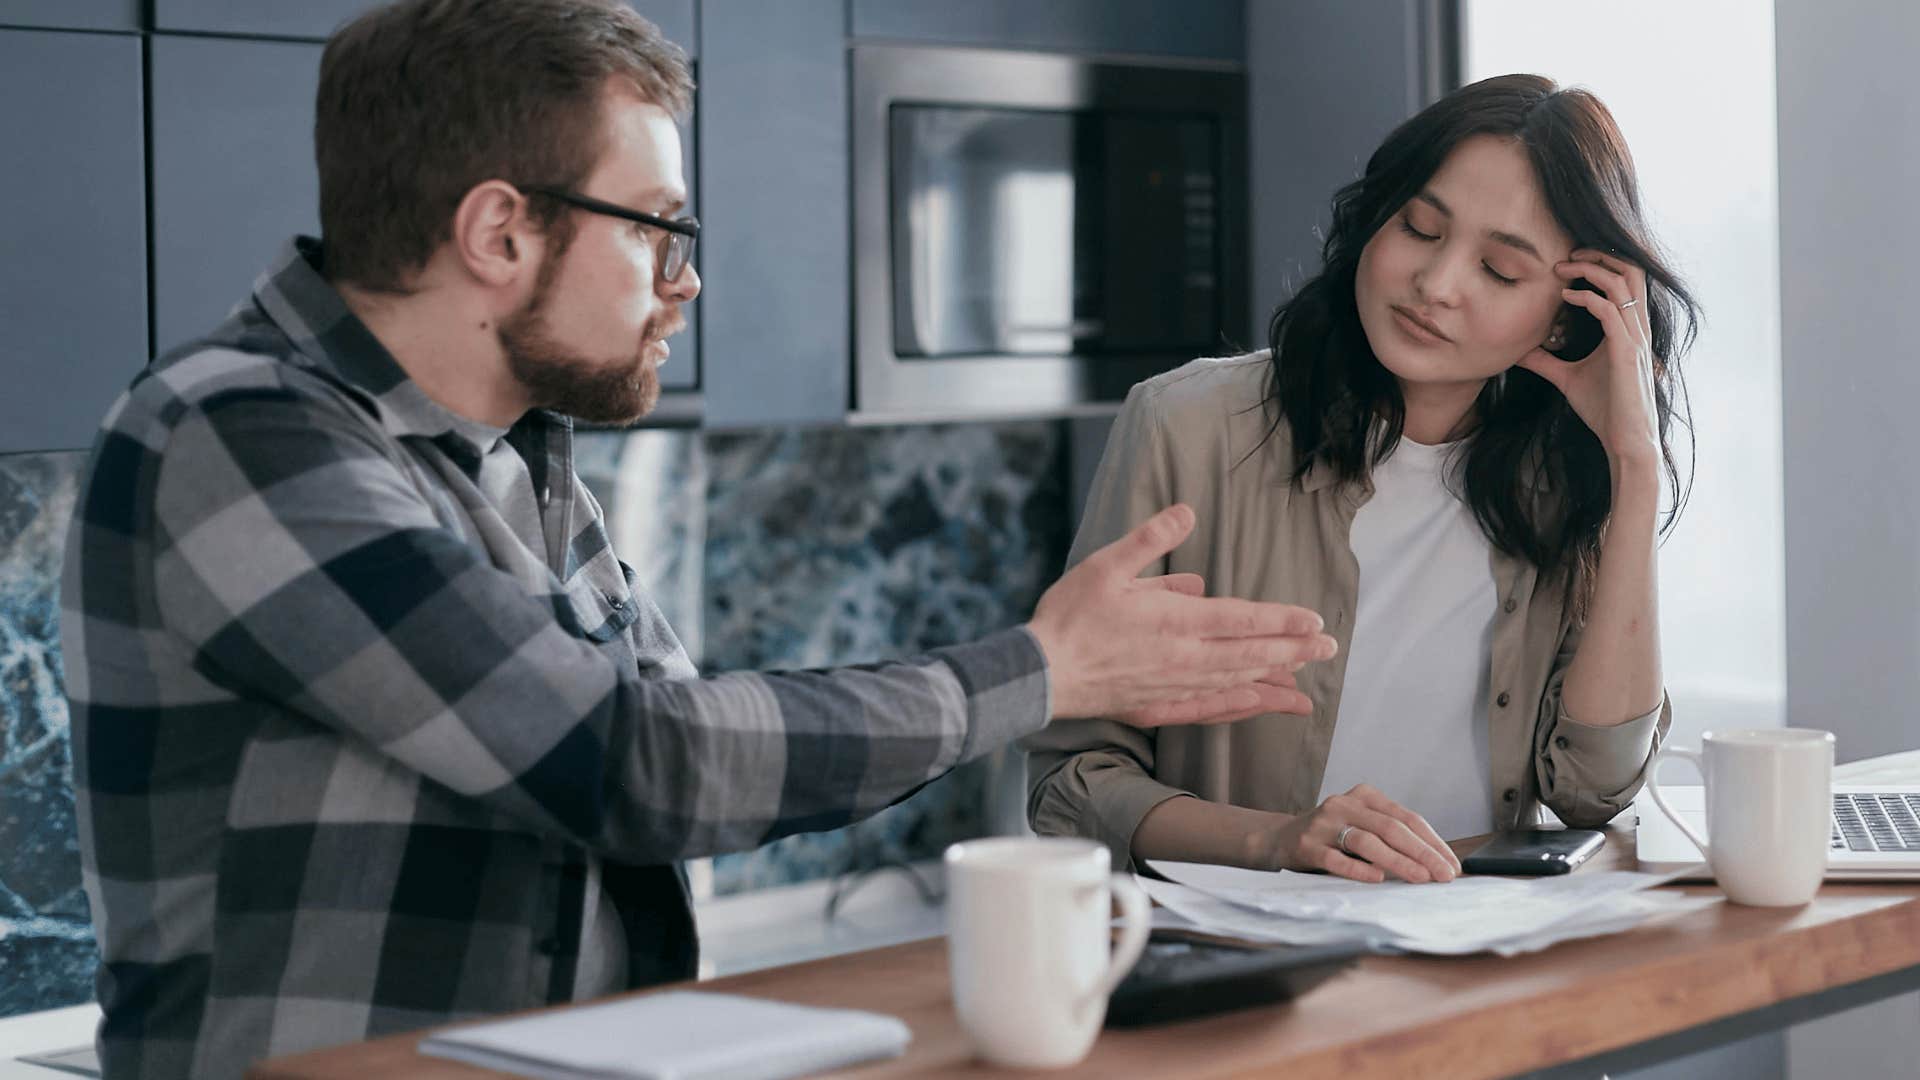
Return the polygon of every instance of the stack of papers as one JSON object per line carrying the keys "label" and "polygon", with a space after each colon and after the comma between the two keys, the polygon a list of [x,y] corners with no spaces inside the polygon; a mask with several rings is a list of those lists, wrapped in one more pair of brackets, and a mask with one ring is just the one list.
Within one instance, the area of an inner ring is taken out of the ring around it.
{"label": "stack of papers", "polygon": [[456,1029],[429,1036],[420,1043],[420,1053],[544,1080],[773,1080],[829,1070],[903,1053],[911,1037],[908,1027],[896,1018],[867,1012],[817,1008],[718,993],[679,990]]}
{"label": "stack of papers", "polygon": [[1720,898],[1645,891],[1679,875],[1613,871],[1527,879],[1469,876],[1444,884],[1372,883],[1287,871],[1267,872],[1204,864],[1152,861],[1150,867],[1169,881],[1136,878],[1149,895],[1193,930],[1259,942],[1305,944],[1362,941],[1378,947],[1438,955],[1458,955],[1486,951],[1508,956],[1542,949],[1559,942],[1627,930],[1653,919],[1691,912]]}

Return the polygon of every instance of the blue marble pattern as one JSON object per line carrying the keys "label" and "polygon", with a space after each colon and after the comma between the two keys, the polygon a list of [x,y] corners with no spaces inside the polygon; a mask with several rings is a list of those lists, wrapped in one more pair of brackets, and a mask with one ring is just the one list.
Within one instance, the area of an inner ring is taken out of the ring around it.
{"label": "blue marble pattern", "polygon": [[84,452],[0,456],[0,1017],[89,1000],[97,961],[81,879],[74,808],[63,670],[58,649],[58,584],[61,549]]}
{"label": "blue marble pattern", "polygon": [[[1068,544],[1064,431],[1054,422],[922,427],[813,429],[708,436],[704,671],[809,667],[900,657],[974,638],[1021,622],[1060,569]],[[880,815],[836,832],[789,837],[756,851],[714,860],[716,894],[818,878],[882,863],[934,857],[949,843],[989,831],[989,790],[1005,788],[1005,772],[1020,760],[1003,756],[962,768]]]}

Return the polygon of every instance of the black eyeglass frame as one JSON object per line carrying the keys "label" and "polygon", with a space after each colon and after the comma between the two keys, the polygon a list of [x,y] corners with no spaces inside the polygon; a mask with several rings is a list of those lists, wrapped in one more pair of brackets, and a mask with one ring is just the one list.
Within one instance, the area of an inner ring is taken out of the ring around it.
{"label": "black eyeglass frame", "polygon": [[661,271],[663,279],[670,282],[676,281],[686,266],[690,264],[700,229],[698,220],[692,217],[668,218],[628,208],[562,189],[537,186],[521,186],[522,192],[545,196],[587,211],[660,228],[671,235]]}

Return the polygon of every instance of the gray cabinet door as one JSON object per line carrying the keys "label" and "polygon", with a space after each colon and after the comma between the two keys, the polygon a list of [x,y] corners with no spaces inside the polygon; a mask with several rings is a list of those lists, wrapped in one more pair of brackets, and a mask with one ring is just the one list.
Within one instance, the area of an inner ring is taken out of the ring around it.
{"label": "gray cabinet door", "polygon": [[[377,5],[380,0],[153,0],[155,30],[247,34],[322,40],[348,20]],[[695,43],[693,8],[694,0],[631,0],[631,6],[656,23],[667,37],[693,52]],[[73,0],[29,0],[37,4],[69,3]],[[0,0],[4,3],[28,2],[24,0]]]}
{"label": "gray cabinet door", "polygon": [[141,0],[0,0],[0,26],[33,27],[68,29],[134,31],[140,29]]}
{"label": "gray cabinet door", "polygon": [[363,12],[378,5],[382,0],[153,0],[154,30],[293,37],[323,40],[338,27]]}
{"label": "gray cabinet door", "polygon": [[318,232],[317,178],[312,149],[313,110],[321,47],[315,44],[154,35],[150,42],[151,125],[155,347],[162,352],[209,330],[237,303],[248,297],[253,281],[293,234]]}
{"label": "gray cabinet door", "polygon": [[1246,55],[1243,41],[1247,0],[968,0],[851,0],[851,29],[856,38],[942,44],[1076,52],[1156,54],[1241,61]]}
{"label": "gray cabinet door", "polygon": [[7,208],[0,216],[0,344],[0,452],[87,447],[109,404],[143,366],[148,350],[140,39],[132,36],[28,30],[0,30],[0,103],[0,203]]}
{"label": "gray cabinet door", "polygon": [[702,270],[703,392],[708,427],[840,421],[848,407],[850,363],[847,83],[843,0],[704,0],[702,7],[701,101],[697,115],[703,182]]}
{"label": "gray cabinet door", "polygon": [[1252,184],[1252,343],[1266,345],[1269,321],[1279,303],[1321,268],[1321,236],[1330,222],[1333,191],[1359,177],[1370,155],[1389,131],[1437,97],[1444,77],[1438,46],[1449,37],[1424,0],[1354,3],[1343,0],[1291,0],[1285,4],[1257,1],[1249,8],[1249,131]]}

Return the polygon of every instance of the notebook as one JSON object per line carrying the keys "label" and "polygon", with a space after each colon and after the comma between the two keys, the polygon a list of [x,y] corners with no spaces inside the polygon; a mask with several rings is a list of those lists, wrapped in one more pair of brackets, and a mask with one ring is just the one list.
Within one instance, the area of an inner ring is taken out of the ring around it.
{"label": "notebook", "polygon": [[775,1080],[823,1071],[902,1054],[911,1038],[907,1025],[893,1017],[860,1011],[818,1008],[733,995],[694,991],[673,991],[438,1032],[421,1041],[420,1053],[543,1080]]}

